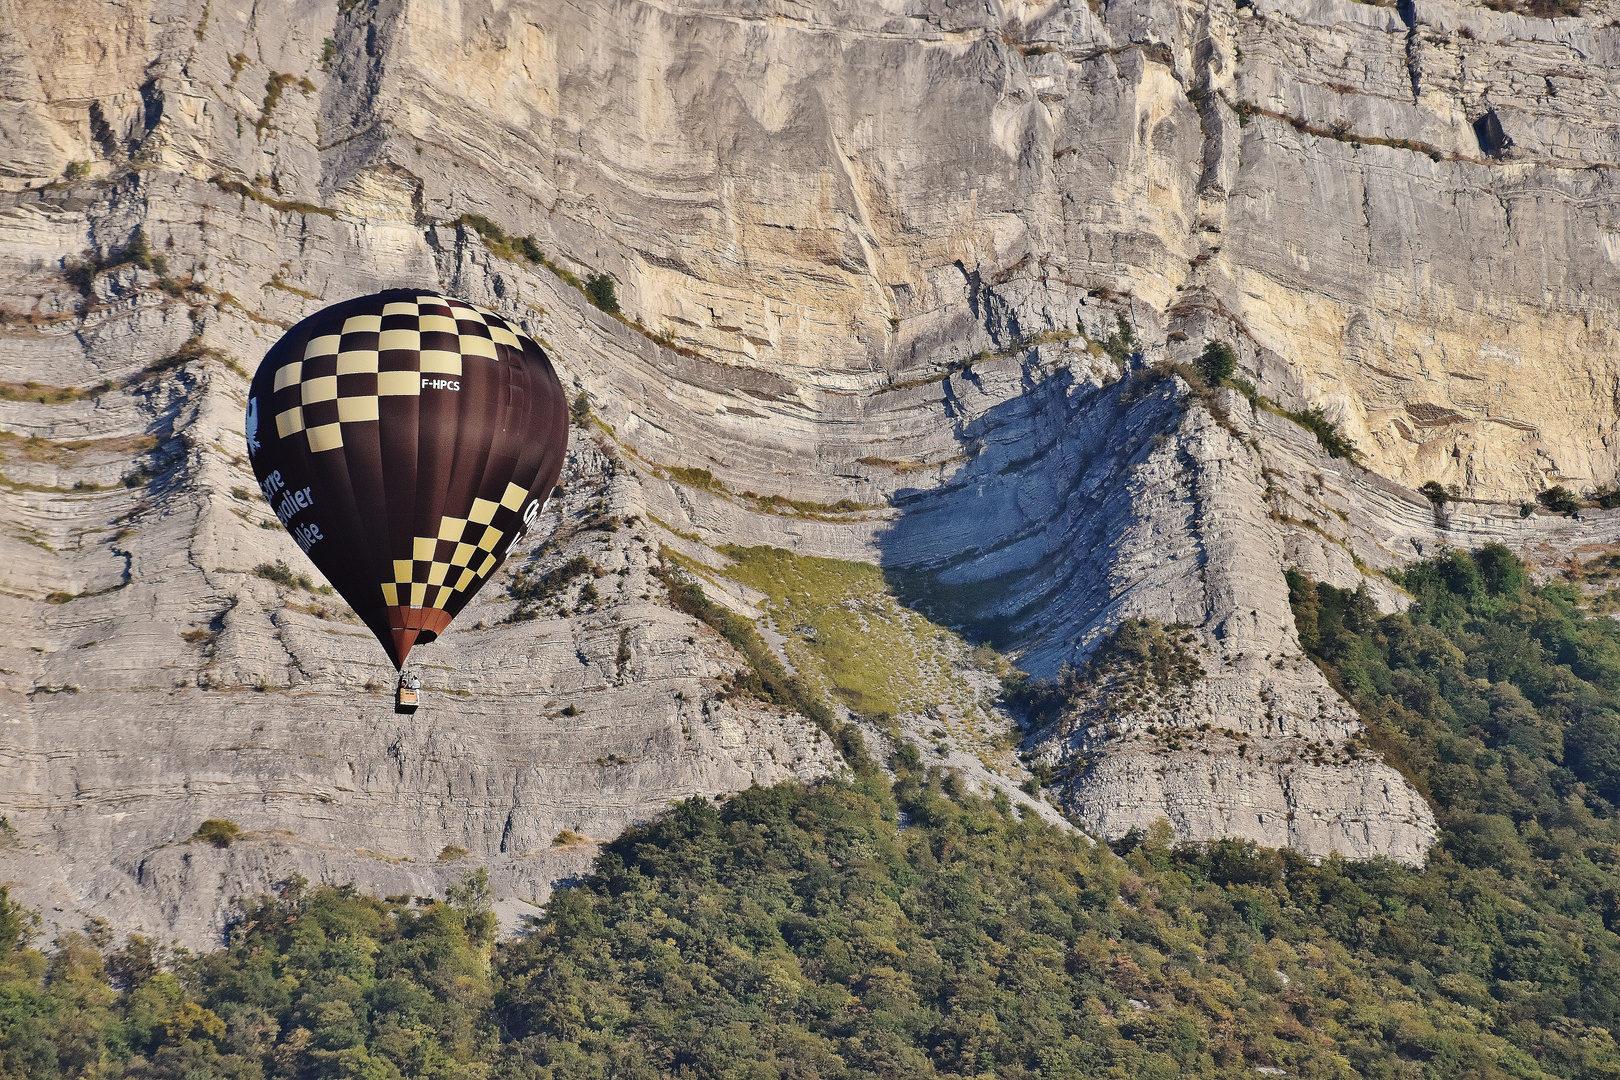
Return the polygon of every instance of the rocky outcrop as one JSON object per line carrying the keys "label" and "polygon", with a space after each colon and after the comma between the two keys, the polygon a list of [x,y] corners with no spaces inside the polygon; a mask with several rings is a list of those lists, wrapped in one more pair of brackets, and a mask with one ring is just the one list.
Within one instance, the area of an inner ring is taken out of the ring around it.
{"label": "rocky outcrop", "polygon": [[[10,826],[0,874],[62,925],[91,914],[200,943],[217,930],[232,900],[294,873],[395,893],[440,890],[473,865],[489,867],[509,920],[589,861],[590,844],[552,843],[563,830],[602,839],[676,799],[837,768],[832,742],[805,719],[725,692],[743,659],[714,633],[671,608],[651,569],[664,545],[704,568],[716,599],[758,613],[716,549],[731,542],[880,565],[897,599],[963,635],[942,646],[971,702],[909,701],[889,732],[938,742],[944,759],[1010,791],[1026,774],[975,745],[969,728],[1009,722],[964,656],[987,641],[1039,677],[1082,662],[1128,618],[1178,625],[1205,674],[1160,703],[1070,715],[1030,735],[1027,750],[1061,777],[1051,795],[1084,827],[1111,836],[1167,817],[1184,838],[1236,835],[1319,853],[1422,859],[1434,822],[1418,794],[1359,744],[1357,720],[1298,649],[1280,570],[1286,565],[1402,603],[1378,570],[1449,544],[1500,538],[1543,559],[1620,538],[1612,514],[1521,518],[1518,502],[1551,481],[1586,487],[1615,481],[1614,36],[1603,15],[1546,21],[1428,0],[1391,7],[1326,0],[955,5],[540,3],[314,2],[270,9],[220,0],[144,0],[126,5],[0,0],[0,333],[4,527],[0,532],[0,809]],[[400,284],[429,284],[499,309],[545,342],[602,422],[576,433],[562,498],[516,569],[583,555],[602,571],[536,618],[517,621],[498,581],[423,658],[431,705],[410,722],[388,713],[383,657],[335,599],[256,575],[261,563],[306,567],[254,494],[240,439],[246,374],[283,329],[325,302]],[[1211,338],[1233,343],[1242,374],[1287,410],[1319,407],[1357,442],[1364,464],[1326,457],[1306,430],[1227,391],[1201,398],[1163,365],[1191,360]],[[598,311],[568,281],[598,271],[616,279],[624,318]],[[247,831],[229,850],[187,841],[205,817],[228,817]],[[1411,488],[1433,478],[1461,493],[1441,516]],[[767,638],[790,660],[802,629],[764,622]]]}

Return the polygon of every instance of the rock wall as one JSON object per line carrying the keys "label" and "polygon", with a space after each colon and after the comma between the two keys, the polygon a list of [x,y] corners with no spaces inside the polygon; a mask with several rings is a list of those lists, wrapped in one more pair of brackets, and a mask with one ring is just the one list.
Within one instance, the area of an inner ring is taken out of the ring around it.
{"label": "rock wall", "polygon": [[[1232,834],[1312,852],[1422,859],[1433,815],[1396,772],[1359,747],[1355,717],[1298,650],[1280,571],[1287,564],[1403,602],[1378,571],[1443,545],[1501,538],[1544,560],[1620,539],[1614,515],[1520,518],[1518,502],[1549,483],[1611,485],[1617,470],[1615,31],[1596,4],[1581,18],[1538,20],[1437,1],[1387,7],[1331,0],[1075,3],[714,3],[314,0],[268,6],[224,0],[0,1],[0,503],[0,809],[9,824],[0,875],[64,926],[91,914],[197,943],[217,932],[232,900],[296,872],[390,892],[441,890],[472,865],[489,866],[509,922],[589,861],[591,844],[552,844],[564,829],[600,840],[677,798],[836,769],[836,751],[808,720],[725,693],[742,659],[715,634],[669,607],[650,570],[663,543],[725,573],[725,542],[880,564],[901,601],[1046,677],[1082,661],[1128,617],[1182,625],[1207,675],[1178,697],[1107,726],[1077,714],[1030,735],[1027,749],[1062,777],[1051,796],[1088,829],[1111,836],[1167,816],[1185,838]],[[498,581],[423,658],[432,705],[407,722],[388,712],[383,657],[334,599],[257,576],[261,563],[307,566],[256,497],[240,439],[246,375],[283,329],[324,303],[408,283],[493,305],[543,340],[603,423],[576,433],[565,488],[521,566],[584,554],[602,569],[597,599],[518,623]],[[1229,391],[1201,399],[1162,365],[1190,360],[1212,338],[1233,343],[1243,375],[1287,409],[1321,408],[1357,442],[1363,464],[1327,458],[1307,431]],[[597,272],[616,280],[624,318],[597,311],[568,281]],[[248,830],[228,851],[187,840],[204,817],[228,817]],[[1464,498],[1441,518],[1412,488],[1433,478]],[[900,730],[926,729],[931,702],[916,701]],[[1014,787],[1017,767],[976,781]]]}

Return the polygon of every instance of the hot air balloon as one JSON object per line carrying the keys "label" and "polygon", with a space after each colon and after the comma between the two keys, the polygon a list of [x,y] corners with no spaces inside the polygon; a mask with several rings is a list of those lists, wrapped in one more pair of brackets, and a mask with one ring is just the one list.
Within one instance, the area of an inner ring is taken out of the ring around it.
{"label": "hot air balloon", "polygon": [[[547,355],[533,339],[492,311],[427,290],[393,290],[329,306],[290,329],[267,353],[252,382],[246,416],[248,453],[264,496],[298,545],[363,620],[401,671],[412,647],[433,641],[494,573],[536,519],[558,479],[566,449],[569,419],[566,397]],[[406,681],[395,701],[405,712]]]}

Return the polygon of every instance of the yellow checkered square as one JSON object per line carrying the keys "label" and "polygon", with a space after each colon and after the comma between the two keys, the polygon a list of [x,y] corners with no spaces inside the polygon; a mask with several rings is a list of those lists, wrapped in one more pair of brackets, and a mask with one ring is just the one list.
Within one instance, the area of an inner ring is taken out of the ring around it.
{"label": "yellow checkered square", "polygon": [[378,351],[403,350],[415,351],[420,349],[421,337],[419,330],[409,329],[389,329],[379,333]]}
{"label": "yellow checkered square", "polygon": [[339,448],[343,445],[340,424],[328,424],[308,428],[306,433],[311,451],[316,452]]}
{"label": "yellow checkered square", "polygon": [[481,498],[475,498],[468,517],[469,522],[487,525],[491,522],[495,511],[499,508],[500,504]]}
{"label": "yellow checkered square", "polygon": [[374,373],[379,371],[379,361],[378,352],[371,350],[351,350],[338,353],[336,368],[336,375]]}
{"label": "yellow checkered square", "polygon": [[343,398],[338,399],[338,413],[340,422],[354,422],[375,421],[379,419],[379,403],[375,396]]}
{"label": "yellow checkered square", "polygon": [[510,510],[516,511],[520,508],[525,497],[528,493],[526,489],[509,482],[500,504]]}
{"label": "yellow checkered square", "polygon": [[464,334],[459,338],[461,354],[480,356],[490,359],[498,359],[492,339],[477,336]]}
{"label": "yellow checkered square", "polygon": [[459,375],[463,374],[462,357],[460,353],[446,350],[422,350],[420,354],[420,370],[424,373]]}
{"label": "yellow checkered square", "polygon": [[437,539],[418,536],[413,540],[413,558],[418,561],[432,561],[437,547]]}
{"label": "yellow checkered square", "polygon": [[387,371],[378,374],[378,395],[383,396],[420,396],[420,374],[415,371]]}
{"label": "yellow checkered square", "polygon": [[279,391],[300,382],[302,378],[302,361],[294,361],[284,365],[277,370],[274,381],[273,390]]}
{"label": "yellow checkered square", "polygon": [[445,515],[441,520],[437,539],[448,541],[461,541],[466,524],[466,519]]}
{"label": "yellow checkered square", "polygon": [[486,528],[484,534],[478,544],[479,548],[486,551],[492,551],[504,534],[501,530],[495,528],[491,526]]}
{"label": "yellow checkered square", "polygon": [[341,335],[323,335],[312,338],[307,342],[304,356],[306,360],[335,354],[339,352],[341,347]]}
{"label": "yellow checkered square", "polygon": [[405,301],[395,301],[385,305],[382,312],[382,316],[399,315],[416,315],[420,309],[416,303]]}
{"label": "yellow checkered square", "polygon": [[304,424],[302,408],[297,406],[276,415],[276,421],[278,437],[285,438],[300,431],[304,430]]}
{"label": "yellow checkered square", "polygon": [[448,563],[433,561],[430,565],[427,583],[435,586],[442,585],[447,574],[451,567]]}
{"label": "yellow checkered square", "polygon": [[381,332],[381,315],[361,315],[348,317],[343,324],[342,334],[376,332]]}
{"label": "yellow checkered square", "polygon": [[474,553],[480,549],[471,544],[465,543],[459,543],[453,553],[451,561],[454,566],[461,567],[467,567]]}
{"label": "yellow checkered square", "polygon": [[301,404],[308,405],[322,401],[337,399],[338,394],[337,387],[337,377],[333,375],[304,380],[301,385]]}

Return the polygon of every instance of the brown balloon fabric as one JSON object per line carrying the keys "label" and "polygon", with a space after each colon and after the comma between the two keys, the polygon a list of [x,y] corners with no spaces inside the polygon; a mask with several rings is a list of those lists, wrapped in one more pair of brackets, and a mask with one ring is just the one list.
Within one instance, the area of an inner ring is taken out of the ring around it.
{"label": "brown balloon fabric", "polygon": [[494,312],[426,290],[395,290],[340,303],[306,319],[285,334],[263,359],[250,390],[246,429],[250,457],[265,497],[301,548],[371,629],[399,668],[414,645],[432,641],[491,576],[538,515],[561,472],[570,421],[564,392],[546,354],[537,343]]}

